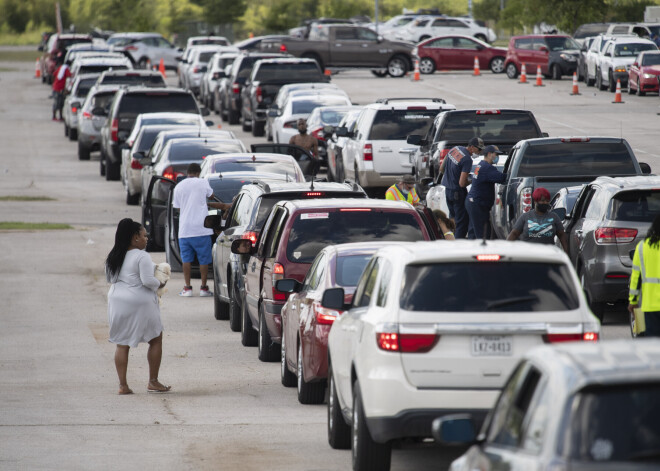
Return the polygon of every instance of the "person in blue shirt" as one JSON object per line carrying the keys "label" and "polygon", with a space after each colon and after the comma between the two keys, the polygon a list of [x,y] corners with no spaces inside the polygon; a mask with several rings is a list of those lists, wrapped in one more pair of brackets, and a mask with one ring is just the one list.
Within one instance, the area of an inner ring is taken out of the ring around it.
{"label": "person in blue shirt", "polygon": [[445,188],[445,194],[450,218],[454,219],[456,225],[455,234],[455,239],[462,239],[466,237],[469,225],[469,217],[465,207],[465,201],[467,194],[467,187],[469,184],[469,175],[471,171],[473,162],[472,158],[472,154],[477,154],[484,149],[484,143],[481,138],[475,137],[469,141],[467,147],[460,146],[456,146],[449,150],[441,166],[440,172],[443,173],[441,183]]}
{"label": "person in blue shirt", "polygon": [[506,176],[495,167],[499,159],[500,152],[497,146],[489,145],[484,148],[484,158],[475,168],[471,186],[465,204],[469,217],[468,239],[480,239],[484,237],[490,238],[490,222],[489,218],[490,212],[495,200],[495,192],[494,187],[495,183],[503,183]]}

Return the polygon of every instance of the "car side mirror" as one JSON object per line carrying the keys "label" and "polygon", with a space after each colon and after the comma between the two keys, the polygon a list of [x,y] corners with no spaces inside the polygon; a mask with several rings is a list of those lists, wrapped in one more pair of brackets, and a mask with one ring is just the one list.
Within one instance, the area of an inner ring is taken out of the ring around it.
{"label": "car side mirror", "polygon": [[205,65],[201,67],[200,72],[201,73],[206,73],[208,70],[208,66]]}
{"label": "car side mirror", "polygon": [[222,215],[220,214],[212,214],[207,216],[206,215],[204,222],[204,226],[205,228],[214,229],[222,229]]}
{"label": "car side mirror", "polygon": [[235,254],[242,255],[251,255],[256,253],[256,248],[252,246],[252,242],[248,239],[237,239],[232,242],[231,248],[231,252]]}
{"label": "car side mirror", "polygon": [[566,208],[555,208],[551,210],[558,216],[561,221],[564,221],[566,218]]}
{"label": "car side mirror", "polygon": [[545,137],[549,137],[549,133],[545,132],[542,132],[542,136]]}
{"label": "car side mirror", "polygon": [[44,48],[42,45],[39,45],[38,47],[38,51],[43,52]]}
{"label": "car side mirror", "polygon": [[213,74],[213,78],[217,80],[218,79],[225,78],[226,76],[225,72],[223,71],[218,71]]}
{"label": "car side mirror", "polygon": [[484,50],[484,46],[478,45],[476,46],[476,50],[480,51]]}
{"label": "car side mirror", "polygon": [[422,140],[422,136],[413,134],[412,135],[408,135],[406,140],[407,144],[415,145],[419,146],[421,144]]}
{"label": "car side mirror", "polygon": [[206,120],[205,123],[207,126],[212,126],[214,125],[214,121],[208,120]]}
{"label": "car side mirror", "polygon": [[335,134],[339,137],[348,137],[348,130],[346,127],[342,126],[335,129]]}
{"label": "car side mirror", "polygon": [[443,444],[473,444],[476,440],[476,435],[474,422],[469,414],[455,414],[441,417],[433,421],[432,426],[432,435],[437,442]]}
{"label": "car side mirror", "polygon": [[331,288],[325,290],[322,296],[321,305],[326,308],[342,311],[347,310],[348,306],[344,302],[345,294],[343,288]]}
{"label": "car side mirror", "polygon": [[651,168],[649,164],[643,162],[639,162],[640,170],[641,168],[642,174],[646,175],[651,174]]}
{"label": "car side mirror", "polygon": [[300,291],[302,287],[301,283],[294,279],[282,279],[275,282],[275,287],[278,291],[286,293],[296,293]]}
{"label": "car side mirror", "polygon": [[101,107],[96,107],[92,109],[92,115],[97,116],[107,116],[107,112],[106,112],[105,108]]}

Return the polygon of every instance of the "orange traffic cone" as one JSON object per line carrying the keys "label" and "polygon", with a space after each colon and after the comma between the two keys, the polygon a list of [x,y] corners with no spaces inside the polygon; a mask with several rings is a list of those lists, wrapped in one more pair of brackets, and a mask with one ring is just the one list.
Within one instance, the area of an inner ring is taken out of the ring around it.
{"label": "orange traffic cone", "polygon": [[38,58],[36,61],[35,68],[35,73],[34,78],[41,78],[40,62]]}
{"label": "orange traffic cone", "polygon": [[527,78],[526,66],[525,63],[523,63],[521,69],[521,73],[519,81],[520,84],[526,84],[528,83]]}
{"label": "orange traffic cone", "polygon": [[539,64],[537,67],[536,82],[534,86],[539,87],[543,87],[541,68]]}
{"label": "orange traffic cone", "polygon": [[578,73],[574,72],[573,77],[572,91],[571,95],[581,95],[579,92],[578,83],[577,74]]}
{"label": "orange traffic cone", "polygon": [[474,59],[474,67],[473,76],[479,76],[480,74],[480,70],[479,61],[477,56],[475,56]]}
{"label": "orange traffic cone", "polygon": [[411,80],[416,81],[420,81],[420,76],[419,61],[417,58],[415,61],[413,79]]}
{"label": "orange traffic cone", "polygon": [[617,82],[614,101],[611,103],[621,104],[626,102],[622,102],[621,85],[620,80],[617,80]]}
{"label": "orange traffic cone", "polygon": [[164,65],[164,61],[163,58],[161,58],[159,64],[159,71],[162,75],[164,79],[166,78],[166,74]]}

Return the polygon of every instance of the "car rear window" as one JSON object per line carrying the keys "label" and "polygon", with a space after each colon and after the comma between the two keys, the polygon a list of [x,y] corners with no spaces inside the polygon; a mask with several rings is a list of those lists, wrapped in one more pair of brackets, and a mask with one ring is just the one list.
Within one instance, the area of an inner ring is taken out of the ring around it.
{"label": "car rear window", "polygon": [[158,129],[154,129],[142,130],[136,139],[133,148],[133,152],[145,152],[149,150],[155,141],[158,135],[162,131],[159,127]]}
{"label": "car rear window", "polygon": [[300,81],[308,80],[313,81],[319,81],[321,74],[319,67],[316,63],[308,62],[303,62],[299,63],[263,63],[260,65],[254,81],[275,82],[289,82],[293,79]]}
{"label": "car rear window", "polygon": [[197,62],[205,64],[206,63],[208,63],[216,52],[217,51],[210,51],[208,52],[204,52],[200,53]]}
{"label": "car rear window", "polygon": [[394,110],[377,110],[372,126],[369,139],[374,140],[404,140],[411,134],[426,135],[435,117],[439,112],[439,110],[416,109]]}
{"label": "car rear window", "polygon": [[309,114],[316,108],[321,106],[344,105],[348,104],[346,98],[342,97],[336,97],[328,96],[326,97],[319,97],[318,99],[304,100],[297,100],[292,103],[292,114]]}
{"label": "car rear window", "polygon": [[297,263],[310,263],[325,246],[330,245],[371,240],[400,241],[415,241],[424,240],[424,236],[417,218],[411,213],[375,210],[363,211],[353,211],[346,209],[335,211],[320,209],[314,212],[300,213],[296,215],[290,230],[289,237],[286,247],[286,254],[289,261]]}
{"label": "car rear window", "polygon": [[213,162],[213,168],[212,173],[235,172],[254,172],[284,175],[289,175],[292,181],[296,181],[297,170],[292,161],[272,161],[267,160],[253,161],[242,160],[236,161],[222,159]]}
{"label": "car rear window", "polygon": [[81,66],[78,73],[82,74],[93,73],[100,73],[104,71],[109,69],[118,70],[125,70],[129,68],[125,65],[88,65],[84,66]]}
{"label": "car rear window", "polygon": [[625,468],[625,463],[639,463],[642,468],[655,463],[656,469],[660,459],[659,455],[660,443],[660,384],[656,382],[645,384],[630,384],[597,386],[580,391],[573,399],[571,421],[566,436],[567,456],[573,461],[606,463],[617,462],[619,470]]}
{"label": "car rear window", "polygon": [[547,37],[545,40],[547,44],[550,51],[576,50],[580,50],[580,46],[572,38],[568,37]]}
{"label": "car rear window", "polygon": [[106,75],[99,84],[118,84],[139,85],[141,84],[154,86],[159,85],[164,86],[165,82],[161,74],[155,75],[128,74],[124,75]]}
{"label": "car rear window", "polygon": [[215,196],[223,202],[231,202],[245,184],[249,184],[252,181],[244,178],[237,179],[233,178],[210,178],[209,183]]}
{"label": "car rear window", "polygon": [[635,166],[627,147],[621,142],[607,142],[603,143],[591,142],[564,142],[554,144],[534,145],[528,146],[522,159],[518,171],[518,177],[573,176],[631,175],[636,174]]}
{"label": "car rear window", "polygon": [[621,192],[614,196],[611,201],[608,213],[608,219],[612,220],[623,221],[646,222],[651,223],[656,216],[660,213],[660,189],[642,191],[638,190]]}
{"label": "car rear window", "polygon": [[141,126],[150,125],[170,124],[175,125],[200,125],[200,120],[199,115],[190,116],[166,117],[155,118],[151,117],[142,119]]}
{"label": "car rear window", "polygon": [[[566,265],[560,264],[525,262],[503,262],[456,262],[410,265],[405,268],[405,279],[401,289],[400,308],[411,311],[473,312],[516,312],[561,311],[573,310],[579,308],[579,300],[572,282],[572,276]],[[509,283],[500,283],[496,280],[509,280]]]}
{"label": "car rear window", "polygon": [[107,111],[113,99],[116,92],[112,92],[95,94],[92,99],[92,109],[99,107],[103,108]]}
{"label": "car rear window", "polygon": [[120,104],[119,115],[123,118],[133,118],[142,113],[157,112],[180,112],[199,113],[195,100],[192,95],[188,94],[159,92],[154,93],[140,94],[128,94],[123,97]]}
{"label": "car rear window", "polygon": [[336,264],[335,279],[336,284],[340,286],[349,287],[356,286],[365,266],[371,258],[371,254],[362,254],[358,255],[342,256],[337,258]]}
{"label": "car rear window", "polygon": [[206,144],[202,143],[198,144],[191,144],[171,146],[168,156],[168,160],[174,162],[176,161],[201,160],[209,155],[221,153],[240,152],[243,150],[238,140],[235,144],[227,142],[221,146],[210,144]]}
{"label": "car rear window", "polygon": [[596,36],[607,31],[609,24],[605,23],[599,24],[585,24],[578,27],[573,36],[576,39],[580,39],[591,36]]}
{"label": "car rear window", "polygon": [[514,143],[524,139],[537,138],[542,136],[531,116],[527,113],[521,112],[502,112],[498,114],[477,114],[476,112],[460,113],[448,113],[435,141],[442,141],[447,140],[468,142],[472,137],[479,136],[487,143]]}
{"label": "car rear window", "polygon": [[273,206],[279,201],[288,201],[297,199],[324,198],[364,198],[367,196],[363,193],[334,191],[335,192],[322,192],[307,190],[294,192],[285,192],[262,196],[258,201],[259,206],[256,223],[256,227],[261,228],[265,222]]}
{"label": "car rear window", "polygon": [[616,44],[614,52],[615,57],[636,57],[640,52],[644,51],[653,50],[657,50],[657,46],[653,44],[647,43],[629,43],[625,44]]}
{"label": "car rear window", "polygon": [[91,88],[96,82],[97,78],[92,78],[86,79],[80,81],[77,88],[76,92],[76,96],[81,98],[85,98],[88,94]]}
{"label": "car rear window", "polygon": [[343,118],[348,112],[347,110],[342,111],[338,110],[324,110],[320,113],[321,117],[321,121],[324,125],[328,125],[337,126]]}
{"label": "car rear window", "polygon": [[71,46],[75,44],[84,43],[92,43],[92,39],[90,38],[69,38],[67,39],[59,39],[58,42],[58,49],[61,50],[65,50],[69,48]]}

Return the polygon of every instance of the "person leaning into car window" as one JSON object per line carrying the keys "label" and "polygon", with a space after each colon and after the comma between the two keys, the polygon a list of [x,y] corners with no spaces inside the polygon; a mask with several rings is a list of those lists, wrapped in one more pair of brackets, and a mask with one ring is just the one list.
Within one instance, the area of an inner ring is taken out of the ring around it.
{"label": "person leaning into car window", "polygon": [[318,140],[314,136],[307,134],[307,123],[305,119],[302,118],[297,120],[297,127],[299,134],[291,137],[289,143],[291,145],[296,145],[310,152],[313,158],[313,163],[309,170],[312,175],[316,175],[320,166],[320,163],[318,153]]}
{"label": "person leaning into car window", "polygon": [[472,180],[472,184],[465,203],[466,210],[469,216],[469,222],[468,239],[480,239],[484,237],[489,238],[491,230],[490,226],[489,215],[495,199],[495,191],[494,187],[495,183],[504,183],[506,176],[495,167],[499,159],[500,151],[497,146],[489,145],[484,148],[484,159],[476,166]]}
{"label": "person leaning into car window", "polygon": [[433,210],[433,214],[442,233],[445,240],[455,240],[454,232],[455,228],[455,224],[454,221],[448,218],[444,211],[437,209]]}
{"label": "person leaning into car window", "polygon": [[568,253],[568,240],[560,219],[554,212],[550,211],[550,201],[551,197],[549,191],[543,187],[539,187],[533,191],[532,198],[535,204],[535,209],[523,214],[519,217],[506,240],[514,241],[519,239],[528,242],[548,244],[554,244],[554,239],[555,235],[558,237],[564,250]]}

